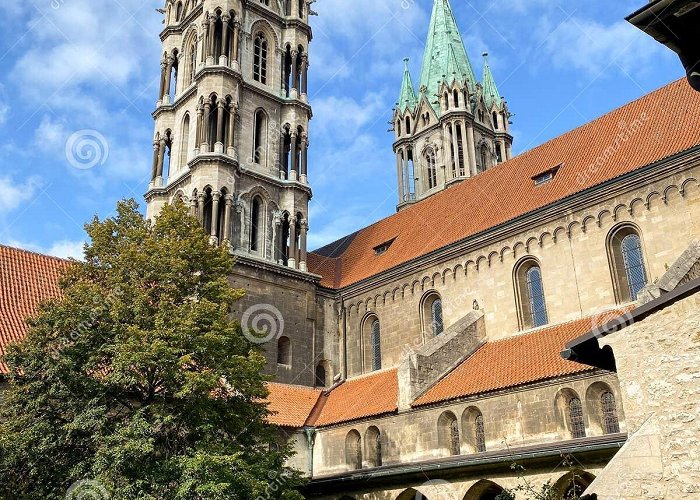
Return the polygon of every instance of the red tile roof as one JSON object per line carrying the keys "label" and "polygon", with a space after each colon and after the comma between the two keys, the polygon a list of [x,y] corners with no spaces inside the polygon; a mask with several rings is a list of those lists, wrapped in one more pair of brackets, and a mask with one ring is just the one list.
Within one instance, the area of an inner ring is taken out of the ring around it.
{"label": "red tile roof", "polygon": [[326,426],[359,419],[387,414],[398,410],[398,372],[395,368],[374,373],[346,381],[333,389],[330,393],[317,419],[309,423],[319,426]]}
{"label": "red tile roof", "polygon": [[299,386],[274,383],[268,383],[269,395],[267,399],[268,404],[268,408],[272,413],[267,420],[271,423],[283,427],[301,428],[305,425],[322,392],[321,390]]}
{"label": "red tile roof", "polygon": [[[70,263],[65,260],[0,245],[0,355],[4,355],[9,344],[22,340],[26,334],[27,328],[25,320],[37,311],[37,306],[43,301],[59,295],[58,281],[62,270]],[[0,361],[0,374],[8,372],[8,367]]]}
{"label": "red tile roof", "polygon": [[[474,235],[592,187],[696,146],[700,143],[700,93],[693,91],[684,78],[658,90],[472,178],[411,206],[348,237],[316,251],[309,259],[309,271],[323,275],[322,286],[338,288],[347,286]],[[553,181],[536,187],[532,177],[562,164]],[[386,253],[376,256],[373,248],[397,237]]]}
{"label": "red tile roof", "polygon": [[581,335],[594,329],[611,320],[623,311],[613,311],[607,313],[541,329],[527,334],[498,341],[486,343],[456,368],[416,400],[412,406],[421,406],[513,387],[592,370],[590,366],[564,360],[560,355],[566,343]]}

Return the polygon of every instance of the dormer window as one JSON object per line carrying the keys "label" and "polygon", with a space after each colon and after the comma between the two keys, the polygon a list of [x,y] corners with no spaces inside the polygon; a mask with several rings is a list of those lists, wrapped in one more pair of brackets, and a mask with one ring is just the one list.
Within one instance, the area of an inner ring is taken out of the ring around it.
{"label": "dormer window", "polygon": [[374,248],[375,255],[381,255],[387,252],[393,242],[394,242],[395,238],[391,240],[381,244],[375,247]]}
{"label": "dormer window", "polygon": [[532,177],[533,181],[534,179],[535,186],[539,186],[547,183],[553,180],[558,171],[562,167],[561,163],[560,165],[545,171]]}

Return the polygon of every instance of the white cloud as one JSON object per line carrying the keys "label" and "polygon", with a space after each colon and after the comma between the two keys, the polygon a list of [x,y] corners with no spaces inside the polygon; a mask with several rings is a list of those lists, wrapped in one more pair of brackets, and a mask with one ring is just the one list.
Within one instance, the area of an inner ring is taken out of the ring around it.
{"label": "white cloud", "polygon": [[662,46],[649,37],[642,34],[629,23],[622,21],[606,25],[593,20],[571,17],[556,28],[545,41],[544,48],[555,65],[560,68],[577,70],[592,76],[611,73],[610,69],[620,68],[626,72],[633,74],[647,70],[654,65],[649,64],[664,53]]}
{"label": "white cloud", "polygon": [[9,212],[17,208],[24,202],[31,199],[39,188],[41,184],[41,179],[37,177],[31,177],[25,181],[18,183],[9,177],[0,177],[0,214]]}
{"label": "white cloud", "polygon": [[7,245],[12,247],[19,248],[38,253],[66,259],[68,258],[83,259],[83,253],[84,241],[59,240],[47,247],[34,243],[17,240],[8,240]]}

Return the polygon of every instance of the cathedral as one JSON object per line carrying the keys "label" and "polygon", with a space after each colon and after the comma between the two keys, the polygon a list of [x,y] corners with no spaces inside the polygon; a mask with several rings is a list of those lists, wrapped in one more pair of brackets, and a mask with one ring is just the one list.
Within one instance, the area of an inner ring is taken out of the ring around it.
{"label": "cathedral", "polygon": [[[700,498],[700,386],[700,316],[700,96],[685,80],[672,83],[572,131],[514,157],[510,111],[484,54],[478,79],[448,0],[434,0],[417,88],[408,67],[396,78],[398,99],[391,115],[397,186],[397,213],[312,252],[307,247],[313,179],[308,134],[313,122],[307,82],[312,57],[311,0],[165,0],[161,77],[155,110],[151,178],[145,195],[148,218],[155,218],[165,205],[181,199],[201,222],[213,244],[226,246],[237,264],[230,285],[248,291],[234,311],[246,330],[265,324],[270,336],[249,338],[263,347],[271,377],[269,405],[281,443],[291,443],[296,453],[289,463],[309,477],[303,496],[331,500],[494,500],[505,490],[550,485],[557,499],[579,498],[583,493],[603,498]],[[0,285],[21,307],[5,309],[0,348],[22,337],[28,305],[54,293],[59,265],[54,259],[0,246],[0,260],[13,270]],[[12,276],[29,277],[18,285]]]}

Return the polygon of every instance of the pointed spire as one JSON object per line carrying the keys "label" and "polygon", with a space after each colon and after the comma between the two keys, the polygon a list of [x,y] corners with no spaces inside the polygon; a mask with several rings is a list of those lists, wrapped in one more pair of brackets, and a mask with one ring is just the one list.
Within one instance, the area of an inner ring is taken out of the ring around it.
{"label": "pointed spire", "polygon": [[[476,82],[474,73],[450,5],[449,0],[434,0],[432,15],[425,50],[420,80],[420,87],[426,86],[429,100],[432,101],[445,77],[451,83],[453,76],[459,80],[467,79],[470,83],[470,90],[473,90]],[[436,109],[439,113],[439,105]]]}
{"label": "pointed spire", "polygon": [[484,60],[483,76],[482,80],[483,90],[483,96],[487,107],[490,108],[495,104],[501,104],[502,99],[498,90],[488,62],[488,53],[484,52],[483,54]]}
{"label": "pointed spire", "polygon": [[404,58],[404,73],[401,88],[401,92],[399,97],[397,109],[403,113],[407,108],[413,111],[417,104],[417,99],[414,88],[408,65],[409,58]]}

